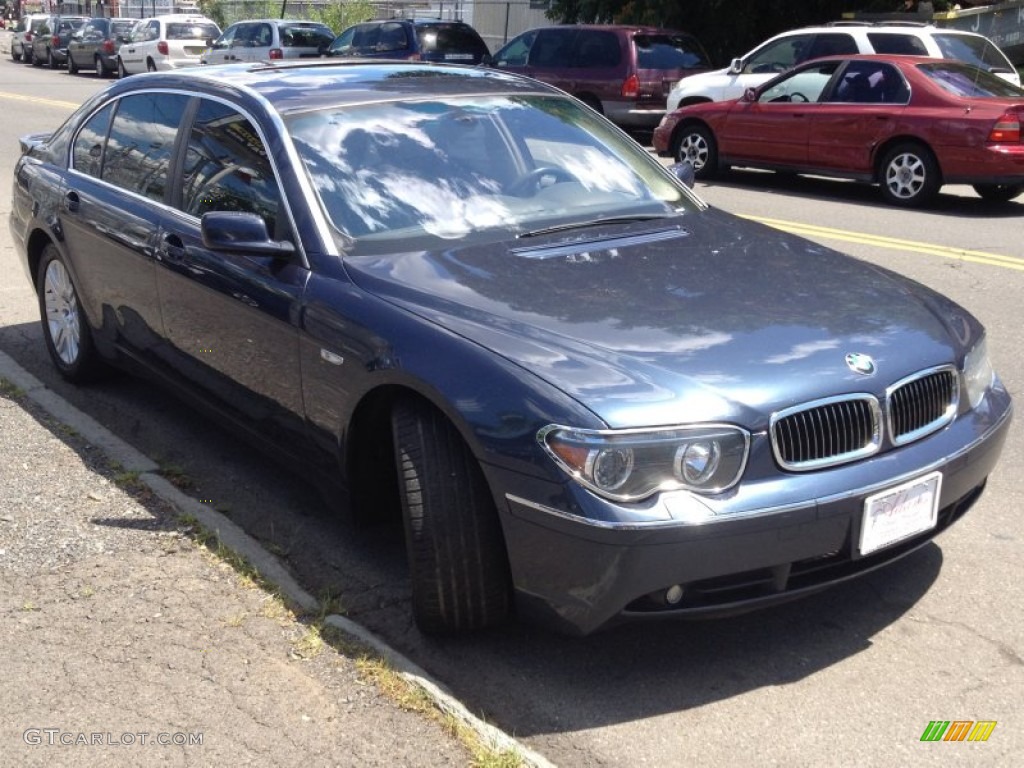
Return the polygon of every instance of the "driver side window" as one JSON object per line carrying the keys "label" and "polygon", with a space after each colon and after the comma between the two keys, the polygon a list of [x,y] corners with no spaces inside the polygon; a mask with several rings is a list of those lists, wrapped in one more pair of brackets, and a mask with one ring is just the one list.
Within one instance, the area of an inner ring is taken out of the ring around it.
{"label": "driver side window", "polygon": [[804,52],[813,40],[812,36],[795,35],[778,41],[765,47],[751,56],[743,68],[743,74],[757,74],[780,73],[790,69],[805,58]]}

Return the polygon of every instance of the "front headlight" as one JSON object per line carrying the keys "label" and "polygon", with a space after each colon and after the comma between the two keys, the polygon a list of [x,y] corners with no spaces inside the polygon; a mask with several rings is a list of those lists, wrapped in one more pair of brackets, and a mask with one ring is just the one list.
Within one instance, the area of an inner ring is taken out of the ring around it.
{"label": "front headlight", "polygon": [[538,431],[538,440],[560,467],[579,483],[603,497],[617,501],[638,501],[656,492],[683,489],[704,493],[718,493],[737,483],[746,463],[750,438],[745,430],[729,425],[707,425],[637,430],[589,430],[550,425]]}
{"label": "front headlight", "polygon": [[965,357],[963,374],[965,387],[971,407],[976,408],[980,404],[986,393],[994,384],[996,376],[988,355],[986,339],[983,337]]}

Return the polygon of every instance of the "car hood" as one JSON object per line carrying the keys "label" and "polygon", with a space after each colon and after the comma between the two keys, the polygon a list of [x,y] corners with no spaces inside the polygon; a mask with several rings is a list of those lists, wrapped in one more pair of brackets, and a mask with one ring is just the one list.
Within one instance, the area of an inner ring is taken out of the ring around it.
{"label": "car hood", "polygon": [[[886,387],[904,376],[935,365],[958,362],[982,332],[976,320],[958,306],[918,284],[813,243],[711,209],[662,222],[585,230],[499,244],[453,246],[448,250],[345,258],[351,278],[362,288],[418,314],[513,361],[579,400],[612,427],[727,420],[762,429],[772,411],[800,402],[853,391],[883,395]],[[870,355],[877,368],[871,376],[854,372],[845,360],[849,352]]]}

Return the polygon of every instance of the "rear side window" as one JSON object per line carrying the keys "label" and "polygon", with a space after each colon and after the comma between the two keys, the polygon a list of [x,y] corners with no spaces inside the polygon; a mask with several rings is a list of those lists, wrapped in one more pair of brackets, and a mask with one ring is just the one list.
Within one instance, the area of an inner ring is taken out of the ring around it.
{"label": "rear side window", "polygon": [[709,58],[696,38],[686,35],[638,35],[634,38],[637,54],[637,65],[639,69],[667,70],[676,69],[690,69],[698,67],[710,67]]}
{"label": "rear side window", "polygon": [[177,94],[144,93],[126,96],[119,101],[113,120],[103,160],[102,179],[114,185],[135,192],[156,201],[164,201],[169,166],[179,122],[190,97]]}
{"label": "rear side window", "polygon": [[181,209],[197,218],[209,211],[240,211],[260,214],[265,219],[269,233],[282,236],[277,230],[280,204],[280,192],[264,144],[249,120],[228,106],[205,99],[197,113],[188,141],[183,172]]}
{"label": "rear side window", "polygon": [[962,35],[953,35],[935,34],[934,39],[942,52],[943,57],[966,62],[990,71],[1001,72],[1009,72],[1013,71],[1004,54],[992,43],[987,38]]}
{"label": "rear side window", "polygon": [[593,69],[600,68],[613,68],[619,65],[621,60],[621,48],[619,39],[615,33],[606,31],[582,30],[576,37],[571,62],[574,67]]}
{"label": "rear side window", "polygon": [[103,151],[114,107],[110,103],[90,118],[79,132],[74,141],[72,164],[74,169],[95,178],[101,178],[102,168]]}
{"label": "rear side window", "polygon": [[857,44],[851,35],[843,33],[823,33],[816,35],[812,47],[797,63],[810,59],[827,56],[858,54],[859,50]]}
{"label": "rear side window", "polygon": [[904,34],[868,33],[868,39],[876,53],[882,54],[927,56],[928,52],[924,42],[917,37]]}
{"label": "rear side window", "polygon": [[187,23],[169,23],[167,27],[166,39],[171,40],[204,40],[218,37],[220,33],[217,27],[211,24]]}
{"label": "rear side window", "polygon": [[283,25],[280,30],[282,47],[293,47],[316,48],[330,44],[333,40],[334,36],[330,29],[326,27],[291,25]]}
{"label": "rear side window", "polygon": [[416,32],[421,50],[428,53],[462,52],[482,55],[488,52],[486,45],[476,32],[471,27],[461,24],[433,24],[429,25],[417,25]]}
{"label": "rear side window", "polygon": [[404,51],[410,49],[410,43],[404,24],[388,22],[381,25],[380,30],[379,37],[376,48],[377,52],[389,52]]}

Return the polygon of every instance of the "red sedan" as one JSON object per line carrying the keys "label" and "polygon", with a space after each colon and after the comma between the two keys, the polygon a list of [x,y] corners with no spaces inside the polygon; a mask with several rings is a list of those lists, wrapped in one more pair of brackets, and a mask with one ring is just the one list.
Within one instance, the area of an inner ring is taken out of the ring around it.
{"label": "red sedan", "polygon": [[1021,140],[1024,91],[996,76],[955,60],[873,55],[821,58],[804,64],[731,101],[704,103],[681,108],[665,116],[653,135],[657,152],[691,162],[697,179],[709,179],[733,165],[838,177],[879,184],[885,198],[893,204],[910,207],[926,204],[946,183],[969,184],[986,200],[1007,201],[1024,192],[1024,144]]}

